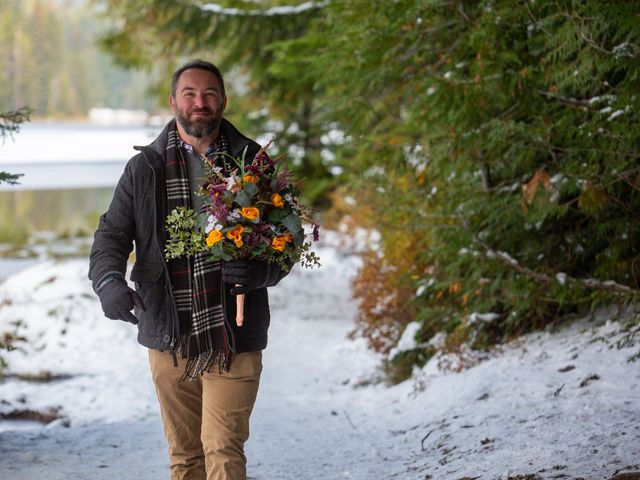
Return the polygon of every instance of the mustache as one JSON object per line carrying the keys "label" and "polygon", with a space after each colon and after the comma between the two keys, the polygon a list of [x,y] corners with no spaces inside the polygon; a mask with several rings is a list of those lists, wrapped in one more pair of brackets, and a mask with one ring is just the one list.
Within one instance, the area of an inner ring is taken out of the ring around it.
{"label": "mustache", "polygon": [[199,113],[212,115],[211,114],[213,113],[212,110],[206,107],[204,108],[194,108],[188,111],[189,114],[195,114]]}

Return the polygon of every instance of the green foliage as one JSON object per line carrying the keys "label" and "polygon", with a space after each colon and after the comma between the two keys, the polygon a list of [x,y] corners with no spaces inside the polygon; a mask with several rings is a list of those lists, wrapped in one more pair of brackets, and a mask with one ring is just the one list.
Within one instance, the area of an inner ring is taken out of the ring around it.
{"label": "green foliage", "polygon": [[[12,137],[13,134],[18,132],[22,123],[29,121],[29,117],[32,112],[28,107],[22,107],[14,111],[4,112],[0,112],[0,138],[4,144],[7,137]],[[17,184],[21,174],[10,174],[6,172],[0,172],[0,183]]]}
{"label": "green foliage", "polygon": [[[25,341],[24,337],[17,337],[12,334],[8,332],[4,332],[0,338],[0,352],[5,351],[10,352],[16,349],[14,343],[18,341]],[[7,366],[6,360],[0,354],[0,378],[2,378],[5,370]]]}
{"label": "green foliage", "polygon": [[411,377],[415,366],[420,367],[424,366],[433,355],[435,353],[433,349],[415,349],[399,353],[390,359],[384,361],[383,366],[386,378],[389,384],[394,385],[399,383]]}
{"label": "green foliage", "polygon": [[19,132],[20,126],[23,123],[29,121],[32,110],[26,107],[21,107],[14,111],[4,112],[0,112],[0,138],[4,142],[8,136],[10,137],[15,133]]}
{"label": "green foliage", "polygon": [[165,254],[167,258],[177,258],[187,256],[206,251],[206,245],[204,233],[200,228],[198,218],[194,210],[183,207],[176,207],[167,217],[165,226],[169,237],[165,246]]}
{"label": "green foliage", "polygon": [[[423,2],[410,0],[394,2],[333,2],[328,9],[326,23],[332,44],[319,53],[319,68],[328,103],[340,105],[330,112],[353,141],[342,153],[348,155],[353,188],[373,189],[381,195],[370,205],[385,257],[397,256],[397,228],[416,229],[425,244],[417,261],[429,272],[404,287],[418,292],[412,303],[428,332],[468,330],[466,338],[481,347],[544,325],[569,312],[582,311],[607,302],[637,303],[640,284],[640,230],[638,223],[640,169],[638,145],[640,99],[637,95],[640,28],[629,13],[637,10],[638,2],[524,2],[517,4],[502,2]],[[472,312],[496,312],[494,321],[470,322]],[[396,180],[404,175],[416,181],[409,190]],[[405,251],[412,256],[415,245]]]}

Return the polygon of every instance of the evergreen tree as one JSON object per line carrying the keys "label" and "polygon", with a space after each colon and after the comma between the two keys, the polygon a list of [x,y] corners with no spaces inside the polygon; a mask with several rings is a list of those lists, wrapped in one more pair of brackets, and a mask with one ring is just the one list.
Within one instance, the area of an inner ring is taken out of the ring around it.
{"label": "evergreen tree", "polygon": [[[638,1],[538,2],[429,2],[405,0],[394,2],[333,2],[328,9],[327,33],[333,42],[318,55],[329,102],[340,106],[332,111],[348,135],[356,139],[343,154],[350,155],[355,179],[349,189],[357,185],[372,214],[369,224],[380,230],[383,255],[372,260],[393,268],[395,259],[407,256],[415,260],[404,274],[395,273],[395,297],[411,293],[410,317],[423,321],[421,338],[425,340],[444,328],[458,344],[465,341],[481,346],[553,321],[566,314],[609,302],[636,303],[640,286],[640,225],[635,220],[640,204],[639,124],[637,87],[640,50],[640,26],[635,20],[640,5]],[[390,332],[387,348],[397,339],[405,317],[398,311],[385,326]],[[364,316],[364,330],[380,319]],[[385,331],[376,328],[370,337],[377,340]]]}
{"label": "evergreen tree", "polygon": [[[19,131],[21,124],[29,120],[31,112],[30,108],[23,107],[16,111],[4,112],[0,112],[0,138],[3,143],[6,139]],[[0,183],[6,182],[4,183],[15,184],[21,175],[22,174],[10,174],[6,172],[0,172]]]}

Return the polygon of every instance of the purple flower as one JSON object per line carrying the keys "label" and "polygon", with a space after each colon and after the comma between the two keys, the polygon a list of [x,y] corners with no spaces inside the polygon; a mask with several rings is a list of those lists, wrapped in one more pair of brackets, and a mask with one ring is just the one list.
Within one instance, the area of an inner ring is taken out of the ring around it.
{"label": "purple flower", "polygon": [[277,177],[277,191],[282,191],[286,189],[289,185],[290,183],[289,178],[291,174],[287,165],[285,165],[282,170]]}
{"label": "purple flower", "polygon": [[212,197],[212,205],[208,208],[208,212],[215,217],[218,222],[224,226],[226,226],[228,222],[229,209],[227,207],[224,202],[220,201],[219,197]]}

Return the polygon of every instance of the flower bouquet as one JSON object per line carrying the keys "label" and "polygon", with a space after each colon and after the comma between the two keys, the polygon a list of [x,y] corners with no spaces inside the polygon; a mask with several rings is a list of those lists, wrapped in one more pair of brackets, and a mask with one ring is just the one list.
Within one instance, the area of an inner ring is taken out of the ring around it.
{"label": "flower bouquet", "polygon": [[[235,166],[230,172],[226,172],[205,157],[205,181],[197,193],[204,197],[204,211],[199,217],[193,210],[180,207],[173,210],[167,217],[166,226],[169,236],[165,249],[165,255],[168,260],[203,252],[209,253],[212,260],[257,259],[278,264],[282,268],[287,271],[296,263],[309,268],[320,265],[318,256],[310,250],[311,244],[307,237],[311,236],[314,242],[318,240],[319,226],[311,220],[310,210],[301,205],[298,200],[299,190],[288,167],[281,162],[270,159],[266,152],[267,145],[258,152],[250,163],[245,162],[246,148],[241,158],[229,157]],[[237,295],[237,325],[243,324],[244,295]],[[311,232],[305,233],[304,224],[311,225]]]}

